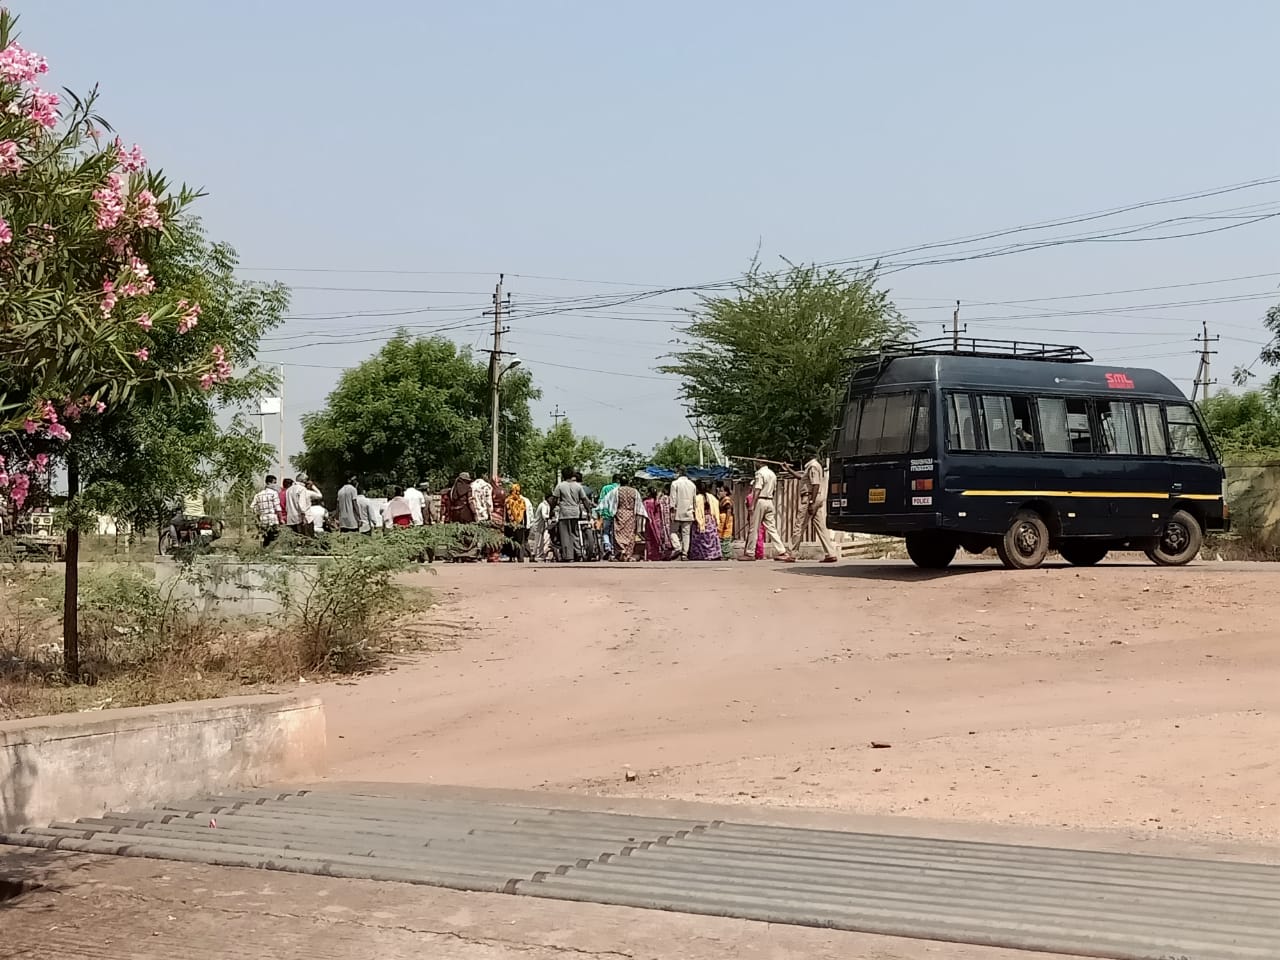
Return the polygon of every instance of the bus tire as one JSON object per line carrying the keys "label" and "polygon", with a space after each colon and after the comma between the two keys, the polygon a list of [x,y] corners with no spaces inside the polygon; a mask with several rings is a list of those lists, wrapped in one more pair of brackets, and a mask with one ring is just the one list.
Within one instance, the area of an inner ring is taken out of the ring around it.
{"label": "bus tire", "polygon": [[1093,566],[1101,562],[1109,553],[1107,545],[1083,541],[1063,543],[1059,546],[1059,553],[1066,562],[1074,566]]}
{"label": "bus tire", "polygon": [[1178,509],[1165,522],[1159,538],[1154,545],[1145,551],[1148,558],[1158,565],[1165,566],[1178,566],[1187,564],[1199,554],[1203,541],[1203,532],[1197,519],[1186,510]]}
{"label": "bus tire", "polygon": [[1039,512],[1023,509],[1015,514],[1006,532],[997,544],[997,553],[1004,566],[1011,569],[1032,569],[1040,566],[1048,554],[1050,537],[1047,525]]}
{"label": "bus tire", "polygon": [[954,559],[959,546],[954,539],[927,532],[907,533],[905,540],[907,552],[913,563],[921,569],[941,570],[947,568]]}

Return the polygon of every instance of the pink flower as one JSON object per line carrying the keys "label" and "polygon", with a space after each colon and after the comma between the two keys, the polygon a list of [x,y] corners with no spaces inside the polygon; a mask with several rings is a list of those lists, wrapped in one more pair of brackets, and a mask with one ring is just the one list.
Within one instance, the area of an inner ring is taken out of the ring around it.
{"label": "pink flower", "polygon": [[29,120],[46,129],[50,129],[56,126],[60,116],[55,108],[60,104],[60,98],[55,94],[35,88],[31,93],[27,106],[27,116]]}
{"label": "pink flower", "polygon": [[97,208],[95,224],[100,231],[114,228],[125,214],[125,185],[123,179],[117,174],[110,174],[107,179],[107,186],[93,191],[92,198]]}
{"label": "pink flower", "polygon": [[47,400],[43,402],[41,409],[41,415],[44,420],[51,423],[56,423],[58,420],[58,415],[55,407],[52,401]]}
{"label": "pink flower", "polygon": [[44,471],[48,467],[49,458],[46,453],[38,453],[34,459],[34,464],[37,470]]}
{"label": "pink flower", "polygon": [[47,61],[43,57],[25,50],[16,42],[10,42],[0,53],[0,80],[11,83],[31,83],[40,75],[46,73],[48,69]]}
{"label": "pink flower", "polygon": [[140,172],[146,165],[146,160],[139,146],[135,144],[131,149],[125,149],[119,138],[114,141],[118,162],[126,172]]}
{"label": "pink flower", "polygon": [[106,407],[105,403],[101,401],[97,401],[94,406],[95,413],[101,414],[105,411]]}
{"label": "pink flower", "polygon": [[149,358],[149,349],[144,347],[137,350],[134,355],[141,361],[146,362]]}
{"label": "pink flower", "polygon": [[55,439],[64,440],[69,439],[71,435],[68,429],[63,424],[57,423],[49,425],[46,431],[48,437]]}
{"label": "pink flower", "polygon": [[24,504],[29,492],[29,480],[24,474],[19,474],[14,478],[10,492],[10,497],[16,509],[21,509]]}
{"label": "pink flower", "polygon": [[38,428],[38,424],[34,421],[30,419],[26,419],[23,425],[23,428],[28,435],[34,434]]}
{"label": "pink flower", "polygon": [[135,199],[137,224],[141,228],[159,229],[162,225],[162,218],[157,207],[157,200],[150,190],[140,190]]}
{"label": "pink flower", "polygon": [[[198,318],[201,312],[201,307],[197,304],[191,304],[181,316],[177,328],[178,334],[184,334],[198,325]],[[179,310],[188,302],[184,300],[179,302]]]}
{"label": "pink flower", "polygon": [[22,168],[23,162],[18,153],[18,144],[12,140],[0,141],[0,174],[7,173],[18,173]]}
{"label": "pink flower", "polygon": [[122,258],[129,254],[130,249],[127,238],[122,236],[113,236],[108,238],[106,242],[108,247],[116,257]]}
{"label": "pink flower", "polygon": [[12,241],[12,231],[7,221],[2,217],[0,217],[0,246],[9,245]]}
{"label": "pink flower", "polygon": [[108,279],[103,281],[103,289],[104,295],[101,307],[101,311],[104,317],[110,316],[117,302],[118,297],[115,291],[115,286],[114,282]]}
{"label": "pink flower", "polygon": [[206,391],[210,390],[216,381],[214,375],[211,373],[207,373],[201,376],[199,383],[201,390]]}
{"label": "pink flower", "polygon": [[149,268],[147,264],[139,258],[135,256],[130,256],[128,266],[129,270],[140,280],[145,280],[149,275]]}
{"label": "pink flower", "polygon": [[64,407],[62,415],[67,419],[73,421],[79,420],[82,410],[76,402],[70,402]]}
{"label": "pink flower", "polygon": [[136,318],[136,321],[140,327],[145,330],[152,330],[153,322],[149,314],[150,313],[143,313]]}

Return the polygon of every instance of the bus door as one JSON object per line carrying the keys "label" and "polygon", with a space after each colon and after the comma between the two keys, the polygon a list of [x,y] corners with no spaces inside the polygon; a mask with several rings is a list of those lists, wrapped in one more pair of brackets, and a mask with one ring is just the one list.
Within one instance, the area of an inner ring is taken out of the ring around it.
{"label": "bus door", "polygon": [[909,452],[918,391],[875,394],[864,397],[854,453],[857,462],[845,461],[841,500],[848,500],[843,512],[855,515],[890,515],[910,512],[912,500]]}

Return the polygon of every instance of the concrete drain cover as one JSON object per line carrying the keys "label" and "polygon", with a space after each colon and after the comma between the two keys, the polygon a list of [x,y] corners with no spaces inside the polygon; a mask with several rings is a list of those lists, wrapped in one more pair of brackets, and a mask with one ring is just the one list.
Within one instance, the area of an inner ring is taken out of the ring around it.
{"label": "concrete drain cover", "polygon": [[406,799],[362,793],[251,791],[0,834],[0,843],[411,883],[825,927],[896,936],[1131,960],[1237,960],[1280,957],[1280,867],[699,821],[689,821],[475,802]]}

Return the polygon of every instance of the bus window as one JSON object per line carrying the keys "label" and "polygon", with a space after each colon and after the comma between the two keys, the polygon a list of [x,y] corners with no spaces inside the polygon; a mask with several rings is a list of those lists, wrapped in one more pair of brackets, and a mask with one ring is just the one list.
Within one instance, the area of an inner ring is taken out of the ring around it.
{"label": "bus window", "polygon": [[995,451],[1012,451],[1016,449],[1013,431],[1013,416],[1010,398],[1003,396],[984,395],[981,399],[984,419],[986,427],[987,449]]}
{"label": "bus window", "polygon": [[930,443],[931,409],[931,398],[929,392],[925,391],[917,394],[915,426],[911,448],[911,453],[924,453],[928,451]]}
{"label": "bus window", "polygon": [[1142,430],[1143,448],[1145,453],[1158,456],[1167,456],[1167,447],[1160,405],[1156,403],[1142,403],[1140,410],[1140,423]]}
{"label": "bus window", "polygon": [[1171,404],[1166,408],[1171,450],[1172,455],[1207,460],[1209,456],[1195,414],[1188,404]]}
{"label": "bus window", "polygon": [[1046,452],[1069,453],[1072,449],[1067,423],[1066,401],[1055,398],[1038,398],[1037,404],[1043,442],[1043,447]]}
{"label": "bus window", "polygon": [[1125,401],[1097,400],[1095,406],[1098,414],[1100,430],[1101,452],[1111,454],[1138,454],[1137,429],[1133,405]]}
{"label": "bus window", "polygon": [[915,393],[899,393],[886,396],[886,407],[882,434],[878,452],[883,455],[899,455],[907,453],[910,442]]}
{"label": "bus window", "polygon": [[949,448],[953,450],[980,450],[977,438],[970,395],[965,394],[951,394],[949,405]]}
{"label": "bus window", "polygon": [[1038,449],[1037,430],[1032,411],[1032,401],[1026,397],[1015,396],[1011,398],[1013,421],[1013,433],[1016,446],[1019,451],[1034,451]]}
{"label": "bus window", "polygon": [[875,455],[879,453],[880,441],[884,425],[887,397],[883,395],[873,396],[864,398],[856,451],[859,456]]}
{"label": "bus window", "polygon": [[1038,398],[1037,402],[1045,452],[1088,453],[1093,449],[1092,433],[1090,425],[1088,403],[1083,399]]}
{"label": "bus window", "polygon": [[837,445],[837,449],[842,456],[850,456],[856,453],[858,436],[859,416],[863,401],[859,399],[850,399],[846,407],[844,420],[841,427],[841,433]]}

